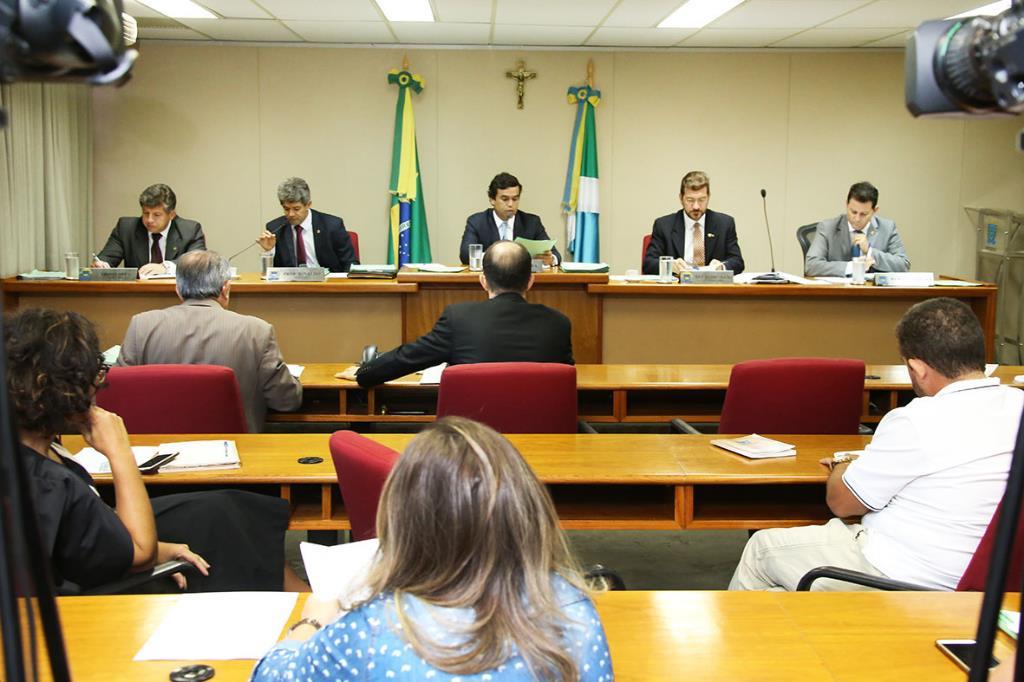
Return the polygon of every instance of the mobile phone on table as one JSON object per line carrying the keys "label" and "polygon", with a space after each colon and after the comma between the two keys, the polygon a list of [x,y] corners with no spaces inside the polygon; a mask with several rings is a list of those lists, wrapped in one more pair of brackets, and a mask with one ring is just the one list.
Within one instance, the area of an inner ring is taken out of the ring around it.
{"label": "mobile phone on table", "polygon": [[[970,667],[973,661],[976,647],[976,641],[969,639],[955,640],[957,639],[941,639],[936,641],[936,646],[959,667],[966,672],[970,672]],[[993,668],[1000,663],[994,656],[990,656],[989,665],[989,669]]]}
{"label": "mobile phone on table", "polygon": [[143,474],[156,474],[160,468],[174,459],[178,456],[179,452],[158,454],[139,465],[139,471]]}

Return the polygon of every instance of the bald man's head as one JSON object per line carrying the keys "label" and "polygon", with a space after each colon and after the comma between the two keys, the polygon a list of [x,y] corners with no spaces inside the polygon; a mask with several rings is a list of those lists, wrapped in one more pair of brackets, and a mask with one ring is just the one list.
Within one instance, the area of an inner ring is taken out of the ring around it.
{"label": "bald man's head", "polygon": [[483,259],[483,273],[492,294],[511,292],[524,294],[529,286],[531,274],[531,258],[526,248],[519,244],[511,241],[496,241],[485,251]]}

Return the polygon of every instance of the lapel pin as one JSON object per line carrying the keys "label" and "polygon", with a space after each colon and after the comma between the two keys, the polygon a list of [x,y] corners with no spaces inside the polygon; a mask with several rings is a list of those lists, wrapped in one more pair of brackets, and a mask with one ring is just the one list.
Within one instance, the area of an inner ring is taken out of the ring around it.
{"label": "lapel pin", "polygon": [[707,237],[712,238],[714,238],[716,234],[708,232],[710,233],[707,233]]}

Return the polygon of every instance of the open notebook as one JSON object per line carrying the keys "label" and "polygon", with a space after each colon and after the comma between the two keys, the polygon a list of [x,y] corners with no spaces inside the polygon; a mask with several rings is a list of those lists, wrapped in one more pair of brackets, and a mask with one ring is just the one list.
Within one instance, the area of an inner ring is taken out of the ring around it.
{"label": "open notebook", "polygon": [[[157,446],[133,446],[132,450],[138,465],[157,455],[177,452],[179,456],[162,467],[159,472],[173,472],[240,468],[240,459],[235,442],[231,440],[204,440],[194,441],[164,443]],[[87,447],[71,457],[91,474],[110,474],[110,465],[106,457],[91,447]]]}

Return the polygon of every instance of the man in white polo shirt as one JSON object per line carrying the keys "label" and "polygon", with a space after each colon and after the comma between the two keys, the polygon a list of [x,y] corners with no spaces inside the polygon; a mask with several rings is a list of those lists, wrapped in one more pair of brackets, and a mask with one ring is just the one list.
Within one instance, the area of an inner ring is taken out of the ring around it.
{"label": "man in white polo shirt", "polygon": [[[918,399],[885,415],[864,454],[854,461],[834,464],[830,458],[821,462],[832,469],[827,485],[827,503],[836,517],[824,525],[759,531],[748,541],[729,588],[793,590],[802,576],[813,567],[831,565],[938,589],[954,589],[967,566],[1003,494],[1024,400],[1024,392],[984,376],[984,337],[976,317],[965,304],[950,298],[935,298],[912,306],[897,326],[898,343]],[[814,589],[860,589],[844,582],[817,580]],[[862,516],[861,523],[844,524],[842,518]]]}

